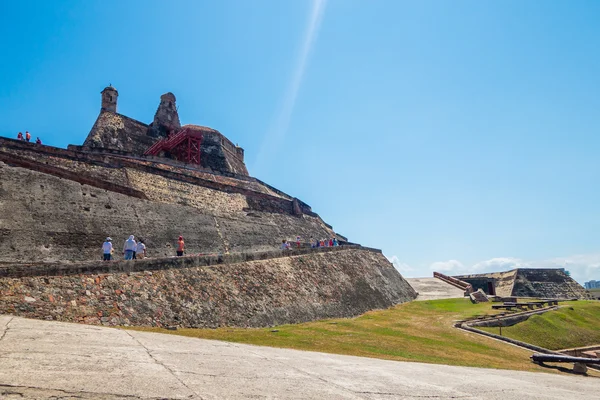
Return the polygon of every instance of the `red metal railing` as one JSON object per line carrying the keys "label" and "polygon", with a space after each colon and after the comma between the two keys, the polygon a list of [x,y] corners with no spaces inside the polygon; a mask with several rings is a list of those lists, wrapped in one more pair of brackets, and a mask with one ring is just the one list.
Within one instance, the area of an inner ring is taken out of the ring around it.
{"label": "red metal railing", "polygon": [[203,136],[201,132],[197,132],[186,128],[173,135],[165,139],[161,139],[152,145],[144,154],[157,156],[162,151],[170,152],[177,160],[200,165],[201,148],[201,144]]}

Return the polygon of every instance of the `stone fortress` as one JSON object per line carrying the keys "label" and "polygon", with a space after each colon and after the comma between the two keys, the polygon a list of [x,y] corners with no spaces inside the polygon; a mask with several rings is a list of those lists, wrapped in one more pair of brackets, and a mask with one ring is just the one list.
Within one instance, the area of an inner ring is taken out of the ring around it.
{"label": "stone fortress", "polygon": [[[0,313],[104,325],[263,326],[333,317],[346,317],[415,299],[417,293],[379,251],[351,243],[330,226],[304,202],[250,176],[244,162],[244,151],[215,129],[196,125],[181,125],[174,94],[163,94],[152,123],[145,124],[117,112],[118,91],[110,85],[102,91],[100,114],[82,145],[70,145],[65,149],[0,137]],[[132,234],[145,240],[149,260],[101,262],[101,244],[107,236],[113,237],[118,260],[123,240]],[[307,240],[335,237],[344,245],[336,248],[310,249]],[[291,239],[301,236],[304,248],[285,252],[277,249],[282,239]],[[173,258],[177,236],[185,236],[187,257]]]}
{"label": "stone fortress", "polygon": [[[67,149],[39,145],[14,139],[0,138],[0,314],[108,325],[143,325],[199,327],[238,326],[263,326],[337,317],[346,317],[416,299],[417,293],[380,251],[348,242],[305,203],[249,175],[244,160],[244,151],[215,129],[196,125],[181,125],[174,94],[163,94],[152,122],[147,124],[117,113],[118,91],[110,85],[101,92],[101,110],[83,145],[69,145]],[[471,275],[424,282],[435,287],[457,284],[505,297],[589,298],[584,289],[558,269],[517,270],[500,273]],[[149,260],[120,261],[122,241],[133,233],[147,243]],[[113,237],[118,261],[102,262],[100,247],[107,235]],[[339,247],[310,249],[308,238],[321,239],[335,237],[344,245]],[[302,248],[289,251],[278,250],[282,239],[292,239],[302,237]],[[187,257],[173,258],[178,235],[185,236]]]}

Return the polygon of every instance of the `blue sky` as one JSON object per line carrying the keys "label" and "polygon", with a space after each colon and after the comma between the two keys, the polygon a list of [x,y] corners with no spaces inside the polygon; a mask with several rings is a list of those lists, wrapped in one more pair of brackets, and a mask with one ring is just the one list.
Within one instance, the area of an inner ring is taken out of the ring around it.
{"label": "blue sky", "polygon": [[0,135],[11,136],[26,129],[49,145],[82,144],[99,111],[100,91],[111,82],[119,91],[119,113],[150,123],[162,93],[172,91],[176,95],[182,122],[212,126],[245,148],[249,173],[307,202],[339,232],[360,243],[381,249],[406,276],[430,276],[433,269],[454,273],[487,271],[523,266],[566,266],[580,282],[600,278],[599,215],[600,77],[600,2],[594,1],[445,1],[355,0],[153,1],[0,1],[2,73],[0,77]]}

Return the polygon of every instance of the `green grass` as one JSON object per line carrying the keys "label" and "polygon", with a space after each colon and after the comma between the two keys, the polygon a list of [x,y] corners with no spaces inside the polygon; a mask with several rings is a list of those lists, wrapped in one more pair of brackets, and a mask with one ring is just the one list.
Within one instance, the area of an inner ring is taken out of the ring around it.
{"label": "green grass", "polygon": [[[579,301],[570,303],[563,303],[563,307],[556,311],[533,316],[526,321],[510,327],[502,327],[502,335],[549,349],[554,350],[600,344],[600,301]],[[486,331],[498,334],[500,328],[479,328]]]}
{"label": "green grass", "polygon": [[[453,328],[453,321],[477,315],[492,314],[491,304],[471,304],[467,299],[448,299],[405,303],[387,310],[373,311],[356,318],[324,320],[292,325],[284,325],[271,328],[252,328],[182,329],[173,331],[156,328],[130,328],[139,330],[166,333],[200,338],[221,340],[258,345],[398,360],[455,365],[535,371],[550,371],[534,364],[529,359],[531,352],[502,342]],[[572,303],[577,310],[584,302]]]}

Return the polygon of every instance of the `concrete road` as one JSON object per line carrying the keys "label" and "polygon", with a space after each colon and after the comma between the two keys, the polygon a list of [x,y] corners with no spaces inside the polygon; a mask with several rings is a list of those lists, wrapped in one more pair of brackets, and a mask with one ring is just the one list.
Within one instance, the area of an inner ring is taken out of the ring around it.
{"label": "concrete road", "polygon": [[116,329],[0,316],[0,399],[7,399],[112,399],[129,398],[208,399],[422,399],[426,398],[495,399],[574,399],[591,398],[600,391],[600,378],[435,365],[391,361],[262,347],[188,338],[172,335],[135,332]]}
{"label": "concrete road", "polygon": [[428,278],[405,278],[406,280],[419,294],[416,300],[431,300],[453,298],[464,298],[464,291],[437,278],[430,277]]}

